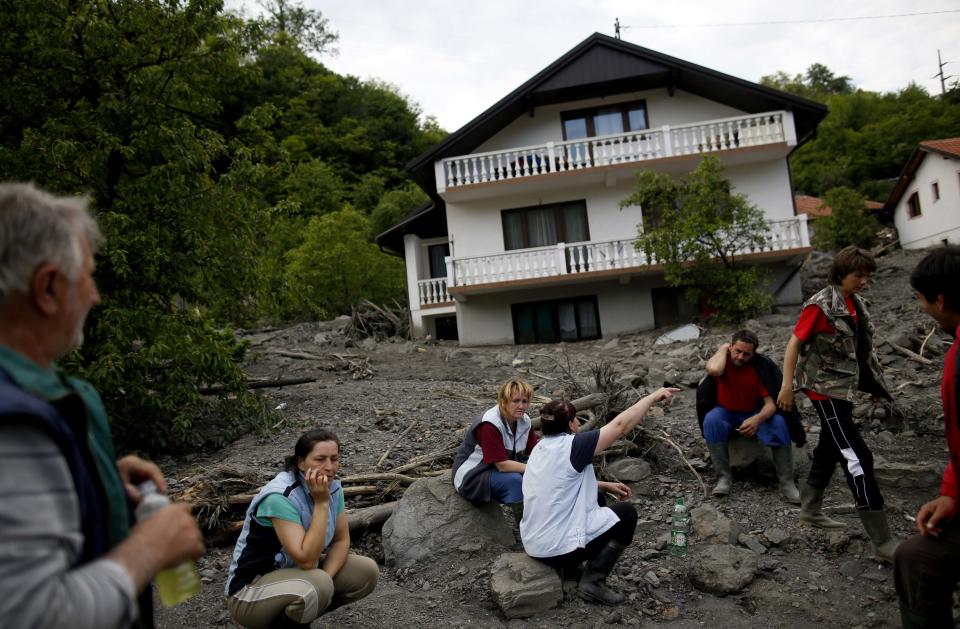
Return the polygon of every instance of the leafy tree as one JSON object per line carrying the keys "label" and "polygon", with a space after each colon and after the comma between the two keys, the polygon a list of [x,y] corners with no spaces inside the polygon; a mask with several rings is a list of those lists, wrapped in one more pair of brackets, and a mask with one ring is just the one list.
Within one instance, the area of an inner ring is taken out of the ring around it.
{"label": "leafy tree", "polygon": [[415,184],[410,183],[403,187],[384,193],[381,197],[371,216],[372,222],[372,229],[371,236],[375,236],[385,231],[405,217],[428,200],[427,195]]}
{"label": "leafy tree", "polygon": [[866,212],[866,205],[863,196],[853,190],[843,187],[830,189],[824,196],[824,204],[832,209],[831,215],[817,218],[812,244],[817,248],[824,251],[836,251],[850,245],[868,248],[875,244],[878,230],[880,226],[876,218]]}
{"label": "leafy tree", "polygon": [[733,321],[742,320],[769,306],[771,297],[760,288],[766,277],[759,268],[738,263],[739,252],[752,250],[764,245],[767,227],[761,210],[749,203],[745,195],[732,192],[730,182],[722,177],[721,163],[715,157],[707,157],[684,179],[675,179],[668,175],[645,171],[638,172],[635,192],[620,202],[620,207],[641,206],[643,213],[643,222],[637,245],[649,257],[664,265],[666,279],[671,285],[685,287],[688,298],[705,310],[717,311],[722,318]]}
{"label": "leafy tree", "polygon": [[385,255],[369,239],[371,228],[370,219],[349,206],[339,211],[312,218],[306,227],[303,243],[289,253],[286,274],[289,302],[294,309],[320,317],[327,317],[347,312],[361,297],[377,302],[384,302],[403,299],[405,283],[402,261],[394,257]]}
{"label": "leafy tree", "polygon": [[303,51],[321,54],[336,51],[331,47],[339,40],[339,35],[330,29],[328,20],[322,16],[321,11],[305,8],[301,3],[285,0],[260,0],[259,3],[266,13],[258,22],[266,36],[273,41],[282,43],[291,42]]}
{"label": "leafy tree", "polygon": [[760,83],[764,85],[792,93],[812,100],[825,101],[827,97],[839,94],[848,94],[853,93],[855,89],[850,76],[837,76],[825,65],[813,62],[803,74],[797,74],[792,77],[782,71],[761,77]]}
{"label": "leafy tree", "polygon": [[[246,53],[233,37],[239,24],[220,14],[220,4],[211,0],[184,2],[64,2],[8,3],[0,14],[0,77],[0,169],[8,179],[30,180],[61,193],[89,193],[108,241],[98,260],[97,275],[104,305],[92,314],[88,342],[69,363],[103,392],[121,442],[138,433],[145,439],[131,445],[150,450],[196,443],[189,430],[198,417],[221,414],[234,427],[258,425],[265,416],[263,405],[247,392],[239,363],[244,349],[210,321],[207,307],[237,313],[252,286],[250,251],[262,216],[246,191],[258,174],[243,152],[230,148],[216,126],[219,104],[208,88],[244,75],[240,61]],[[219,384],[220,396],[203,396],[200,387]]]}

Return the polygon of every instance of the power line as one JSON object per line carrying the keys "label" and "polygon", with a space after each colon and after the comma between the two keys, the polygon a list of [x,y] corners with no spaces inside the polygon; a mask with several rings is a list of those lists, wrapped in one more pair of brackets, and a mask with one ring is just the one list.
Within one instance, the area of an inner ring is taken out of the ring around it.
{"label": "power line", "polygon": [[827,18],[794,20],[743,22],[692,24],[647,25],[633,26],[619,25],[620,30],[631,29],[701,28],[731,27],[771,25],[810,24],[815,23],[838,22],[883,19],[960,13],[960,9],[948,10],[868,16],[862,16]]}

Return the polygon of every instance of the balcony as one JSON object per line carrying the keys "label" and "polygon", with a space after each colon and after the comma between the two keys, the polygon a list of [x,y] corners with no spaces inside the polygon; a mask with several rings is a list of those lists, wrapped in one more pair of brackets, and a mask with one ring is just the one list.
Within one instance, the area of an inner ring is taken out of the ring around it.
{"label": "balcony", "polygon": [[533,177],[545,176],[552,177],[565,173],[583,173],[673,158],[737,152],[746,149],[796,145],[796,138],[792,112],[775,111],[673,126],[668,125],[637,131],[495,151],[446,158],[435,163],[437,187],[440,194],[467,187],[500,182],[517,182]]}
{"label": "balcony", "polygon": [[447,286],[448,278],[443,277],[418,280],[419,303],[421,308],[438,307],[452,305],[453,299],[447,291]]}
{"label": "balcony", "polygon": [[[662,271],[663,264],[635,248],[635,238],[619,240],[567,243],[508,252],[494,255],[446,259],[448,272],[443,294],[463,299],[466,295],[494,292],[520,286],[529,287],[621,277]],[[811,249],[805,214],[790,219],[768,222],[768,233],[762,247],[741,250],[736,252],[737,256],[757,261],[771,261],[806,254]],[[424,304],[424,285],[438,280],[421,280],[421,304]],[[439,293],[429,293],[432,300]]]}

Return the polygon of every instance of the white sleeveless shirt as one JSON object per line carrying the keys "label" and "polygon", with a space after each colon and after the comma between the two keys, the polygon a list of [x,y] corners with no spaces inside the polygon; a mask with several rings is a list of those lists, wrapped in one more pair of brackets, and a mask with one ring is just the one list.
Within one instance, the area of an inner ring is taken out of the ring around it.
{"label": "white sleeveless shirt", "polygon": [[574,438],[573,433],[547,436],[538,442],[530,456],[523,477],[524,515],[519,527],[525,552],[532,557],[552,557],[565,554],[584,546],[616,524],[620,520],[612,510],[598,505],[598,487],[593,465],[589,464],[579,473],[569,461]]}

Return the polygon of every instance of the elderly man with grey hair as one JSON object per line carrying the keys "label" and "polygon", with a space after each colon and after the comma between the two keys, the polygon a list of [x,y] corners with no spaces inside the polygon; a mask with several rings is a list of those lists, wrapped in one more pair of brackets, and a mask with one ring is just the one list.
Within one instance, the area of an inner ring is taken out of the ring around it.
{"label": "elderly man with grey hair", "polygon": [[168,505],[134,526],[130,510],[140,497],[135,484],[152,479],[163,491],[167,486],[157,466],[132,455],[116,461],[104,406],[92,385],[62,373],[54,362],[81,344],[86,315],[100,300],[93,277],[94,251],[102,238],[83,198],[53,196],[29,184],[0,184],[0,506],[0,627],[72,627],[109,628],[151,624],[151,608],[136,601],[156,573],[203,554],[203,539],[187,505]]}

